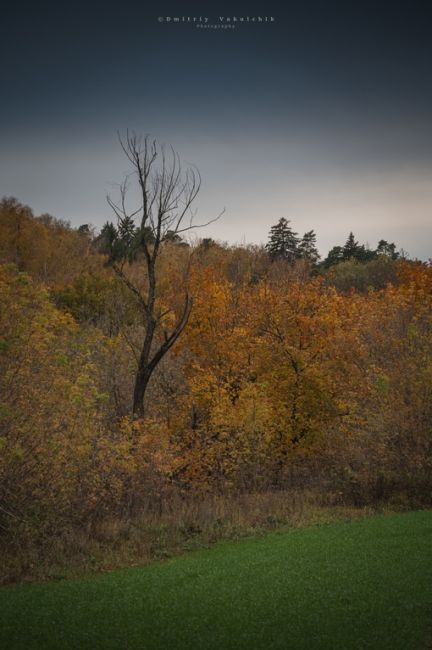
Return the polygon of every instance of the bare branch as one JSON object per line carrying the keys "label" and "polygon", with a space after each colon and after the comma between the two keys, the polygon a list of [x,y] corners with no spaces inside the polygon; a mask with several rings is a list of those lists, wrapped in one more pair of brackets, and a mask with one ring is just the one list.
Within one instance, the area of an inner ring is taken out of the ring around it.
{"label": "bare branch", "polygon": [[182,229],[176,230],[175,233],[177,234],[188,231],[205,227],[219,220],[223,215],[226,211],[225,207],[216,217],[202,224],[193,224],[189,226]]}
{"label": "bare branch", "polygon": [[138,299],[140,305],[141,305],[142,309],[146,311],[148,307],[147,304],[138,288],[133,285],[127,277],[123,271],[122,267],[120,267],[116,264],[113,264],[113,269],[118,276],[122,281],[129,289]]}

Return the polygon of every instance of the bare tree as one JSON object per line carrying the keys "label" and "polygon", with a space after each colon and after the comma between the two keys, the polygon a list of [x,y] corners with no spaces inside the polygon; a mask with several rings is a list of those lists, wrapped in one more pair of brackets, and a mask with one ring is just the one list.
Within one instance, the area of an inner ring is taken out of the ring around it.
{"label": "bare tree", "polygon": [[[117,218],[118,229],[107,223],[102,233],[105,238],[105,249],[109,254],[110,262],[115,273],[134,295],[142,313],[145,332],[137,359],[137,367],[133,397],[133,414],[136,419],[144,417],[145,409],[145,394],[152,374],[159,363],[177,340],[186,326],[192,307],[193,300],[188,291],[188,268],[179,281],[180,289],[184,291],[183,307],[169,331],[164,327],[164,319],[171,310],[161,311],[157,304],[158,285],[157,280],[157,261],[165,241],[178,241],[181,234],[207,225],[218,219],[221,215],[203,224],[194,224],[195,213],[192,207],[201,187],[201,175],[193,165],[183,169],[179,156],[172,147],[159,147],[155,141],[127,132],[125,139],[119,138],[122,149],[133,169],[120,186],[120,195],[117,203],[108,196],[107,200]],[[141,255],[145,260],[146,274],[142,284],[135,283],[127,271],[128,264]],[[138,205],[132,210],[127,209],[127,195],[131,177],[137,182],[139,193]],[[159,330],[164,336],[156,336]]]}

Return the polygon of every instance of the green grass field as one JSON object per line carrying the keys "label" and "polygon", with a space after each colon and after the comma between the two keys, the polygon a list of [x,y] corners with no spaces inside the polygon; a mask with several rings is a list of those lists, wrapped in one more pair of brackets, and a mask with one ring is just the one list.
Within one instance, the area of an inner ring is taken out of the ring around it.
{"label": "green grass field", "polygon": [[164,649],[287,649],[300,650],[329,649],[425,650],[432,647],[432,512],[419,512],[407,514],[380,516],[348,522],[280,532],[242,541],[220,544],[209,550],[196,552],[159,564],[62,582],[8,587],[0,590],[0,647],[5,650]]}

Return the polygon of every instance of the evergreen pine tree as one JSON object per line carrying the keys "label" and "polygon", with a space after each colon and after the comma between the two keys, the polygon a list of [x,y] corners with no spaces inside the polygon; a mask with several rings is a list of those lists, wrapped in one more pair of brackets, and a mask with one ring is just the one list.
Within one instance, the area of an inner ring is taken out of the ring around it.
{"label": "evergreen pine tree", "polygon": [[111,254],[115,243],[118,237],[117,230],[112,222],[106,222],[103,227],[100,234],[97,238],[97,244],[99,249],[101,253]]}
{"label": "evergreen pine tree", "polygon": [[127,248],[131,246],[135,238],[136,234],[136,228],[135,223],[133,217],[127,216],[120,220],[119,219],[119,224],[118,233],[120,238],[124,244]]}
{"label": "evergreen pine tree", "polygon": [[277,224],[271,227],[269,235],[269,240],[266,246],[266,248],[272,260],[280,259],[284,259],[292,263],[299,257],[299,252],[298,247],[299,241],[297,233],[295,233],[289,225],[290,222],[284,218],[281,218]]}
{"label": "evergreen pine tree", "polygon": [[359,245],[357,251],[354,255],[354,258],[361,262],[368,262],[376,258],[377,254],[375,250],[370,249],[368,245]]}
{"label": "evergreen pine tree", "polygon": [[384,255],[394,260],[398,258],[400,254],[396,251],[396,247],[395,243],[390,243],[385,240],[381,239],[378,244],[376,251],[376,255]]}
{"label": "evergreen pine tree", "polygon": [[343,260],[343,247],[339,246],[334,246],[329,252],[326,258],[322,263],[325,268],[329,268],[337,264]]}
{"label": "evergreen pine tree", "polygon": [[350,232],[347,240],[343,248],[343,259],[349,259],[353,257],[357,257],[360,251],[360,247],[358,243],[355,239],[353,232]]}
{"label": "evergreen pine tree", "polygon": [[320,258],[320,256],[316,246],[316,233],[312,230],[305,233],[302,238],[299,244],[298,249],[300,257],[309,261],[313,264],[316,264]]}
{"label": "evergreen pine tree", "polygon": [[90,238],[92,236],[92,232],[89,224],[83,224],[78,227],[78,232],[79,234]]}

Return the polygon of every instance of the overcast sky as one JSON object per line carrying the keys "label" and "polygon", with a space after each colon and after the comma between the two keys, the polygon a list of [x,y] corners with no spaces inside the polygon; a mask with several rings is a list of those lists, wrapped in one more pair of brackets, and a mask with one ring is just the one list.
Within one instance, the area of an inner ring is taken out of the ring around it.
{"label": "overcast sky", "polygon": [[[0,41],[0,195],[15,196],[39,213],[47,212],[78,225],[89,222],[99,228],[111,216],[105,197],[130,169],[117,143],[117,130],[133,129],[175,146],[184,161],[196,164],[204,183],[197,204],[199,217],[205,222],[226,208],[224,218],[200,233],[230,242],[265,242],[270,227],[283,216],[291,220],[294,229],[301,234],[314,227],[321,252],[344,242],[351,229],[360,241],[375,246],[379,238],[392,240],[414,257],[432,257],[432,67],[431,10],[418,3],[372,2],[322,2],[252,3],[227,10],[223,4],[200,2],[198,12],[192,3],[155,3],[150,10],[143,1],[95,4],[35,2],[31,4],[1,2],[2,30]],[[274,22],[237,22],[235,29],[198,28],[193,23],[166,21],[173,17],[208,18],[207,25],[227,24],[226,17],[274,17]]]}

